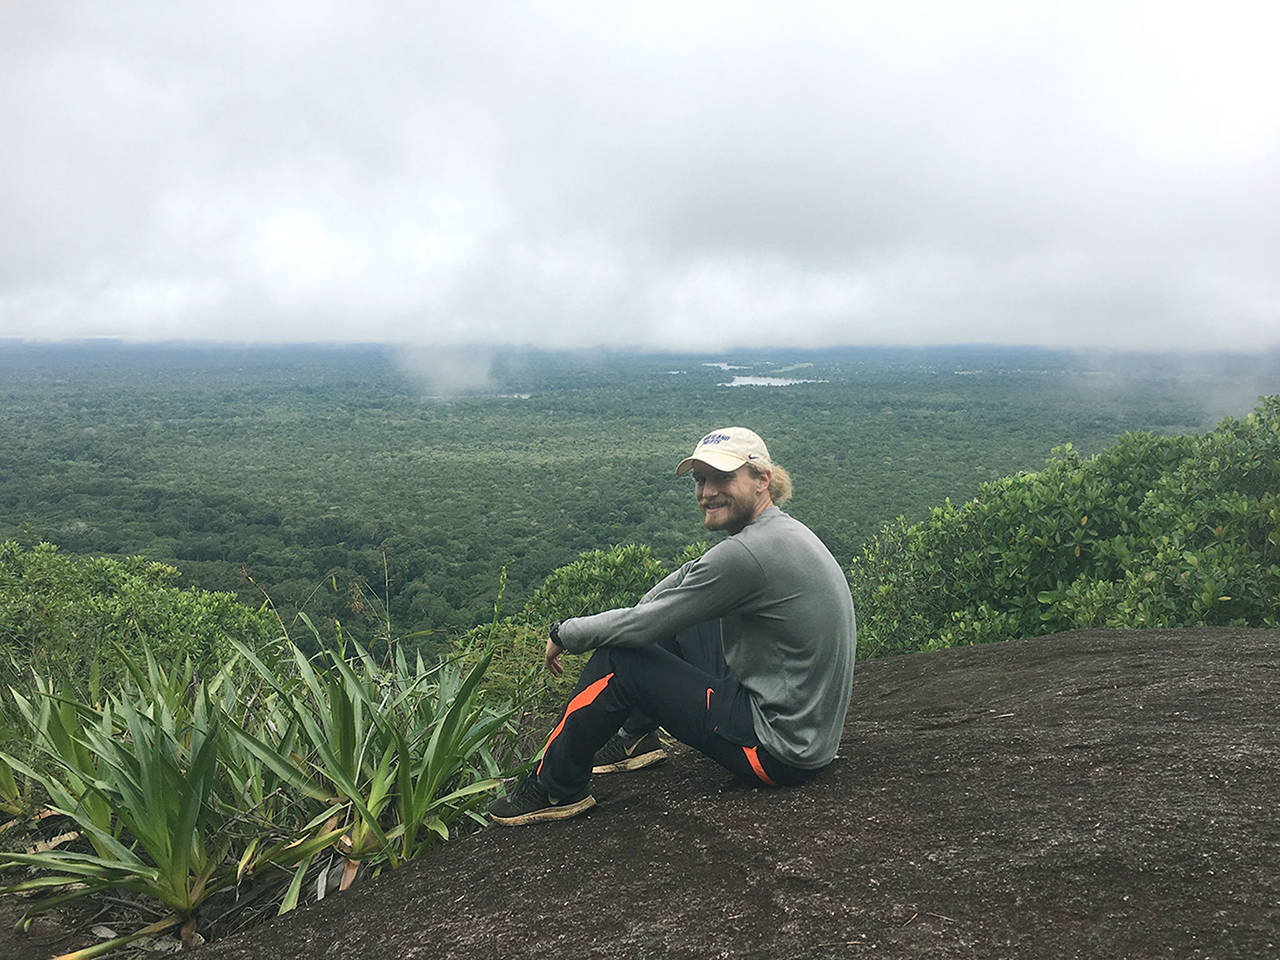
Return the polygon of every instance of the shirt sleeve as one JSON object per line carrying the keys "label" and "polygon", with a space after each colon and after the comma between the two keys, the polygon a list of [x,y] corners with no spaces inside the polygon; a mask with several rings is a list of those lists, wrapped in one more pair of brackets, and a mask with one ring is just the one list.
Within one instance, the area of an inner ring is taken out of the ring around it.
{"label": "shirt sleeve", "polygon": [[759,589],[763,576],[760,566],[747,548],[731,538],[716,545],[702,557],[684,565],[653,588],[633,607],[619,608],[594,615],[566,620],[560,625],[560,643],[570,652],[581,653],[604,645],[645,646],[671,636],[685,628],[741,609]]}
{"label": "shirt sleeve", "polygon": [[687,573],[688,568],[696,561],[689,561],[674,571],[645,593],[638,603],[642,604],[647,602],[669,589],[679,585],[683,580]]}

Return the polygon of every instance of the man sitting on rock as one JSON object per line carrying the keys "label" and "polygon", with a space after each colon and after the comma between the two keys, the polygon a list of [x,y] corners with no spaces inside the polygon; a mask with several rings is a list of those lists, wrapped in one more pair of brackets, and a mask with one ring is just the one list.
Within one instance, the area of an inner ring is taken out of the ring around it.
{"label": "man sitting on rock", "polygon": [[812,778],[835,757],[848,706],[855,657],[855,618],[844,571],[814,533],[777,507],[792,494],[789,474],[771,460],[763,439],[743,427],[728,427],[709,432],[676,468],[677,477],[692,472],[706,529],[727,531],[729,536],[655,585],[635,606],[553,623],[545,652],[546,667],[556,676],[562,674],[561,653],[594,651],[537,767],[508,795],[488,807],[494,822],[519,825],[574,817],[596,804],[589,787],[592,774],[638,769],[666,758],[656,732],[658,726],[754,785],[791,786]]}

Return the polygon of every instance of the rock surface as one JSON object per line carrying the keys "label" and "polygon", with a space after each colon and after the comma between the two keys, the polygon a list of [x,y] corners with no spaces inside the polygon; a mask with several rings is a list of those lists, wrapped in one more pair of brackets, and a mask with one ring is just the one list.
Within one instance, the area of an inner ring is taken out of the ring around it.
{"label": "rock surface", "polygon": [[1250,958],[1280,958],[1280,630],[1091,631],[861,663],[839,760],[801,789],[774,791],[745,788],[714,764],[686,750],[650,771],[595,778],[598,807],[582,818],[557,824],[481,831],[413,864],[201,952],[205,960],[261,958],[739,958]]}

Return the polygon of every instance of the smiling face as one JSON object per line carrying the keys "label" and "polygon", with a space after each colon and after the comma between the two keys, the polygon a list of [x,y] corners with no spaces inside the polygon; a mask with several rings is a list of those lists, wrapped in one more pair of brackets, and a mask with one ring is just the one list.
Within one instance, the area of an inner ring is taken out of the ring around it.
{"label": "smiling face", "polygon": [[745,465],[732,472],[722,472],[700,461],[695,463],[691,471],[695,482],[695,495],[704,515],[704,526],[709,530],[726,530],[731,534],[738,533],[772,502],[769,495],[769,470],[756,475]]}

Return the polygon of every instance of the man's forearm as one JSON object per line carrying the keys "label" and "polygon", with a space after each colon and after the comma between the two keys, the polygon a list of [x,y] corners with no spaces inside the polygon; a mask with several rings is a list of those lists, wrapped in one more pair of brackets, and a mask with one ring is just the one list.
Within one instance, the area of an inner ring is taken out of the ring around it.
{"label": "man's forearm", "polygon": [[560,626],[561,646],[578,654],[604,645],[643,646],[658,642],[693,624],[716,618],[741,607],[754,590],[755,576],[754,560],[734,549],[721,550],[709,562],[688,564],[664,580],[637,605],[564,621]]}

